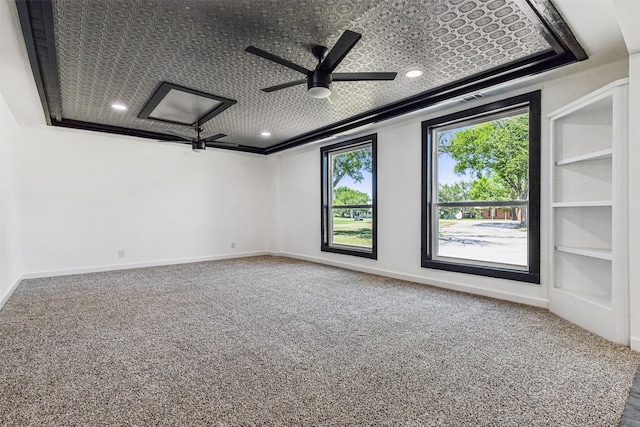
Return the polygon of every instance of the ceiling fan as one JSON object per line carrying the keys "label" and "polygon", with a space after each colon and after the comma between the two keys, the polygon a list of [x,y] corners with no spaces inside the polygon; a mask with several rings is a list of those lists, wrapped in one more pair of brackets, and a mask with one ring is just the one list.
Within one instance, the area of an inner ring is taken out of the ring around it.
{"label": "ceiling fan", "polygon": [[365,81],[394,80],[398,73],[392,72],[335,73],[334,70],[359,40],[363,35],[352,31],[346,30],[330,51],[326,46],[314,46],[311,51],[318,61],[318,65],[313,71],[253,46],[246,47],[245,51],[285,66],[306,75],[306,79],[281,84],[262,89],[265,92],[271,92],[306,83],[308,88],[307,94],[315,98],[326,98],[332,94],[331,87],[332,82],[345,81]]}
{"label": "ceiling fan", "polygon": [[219,147],[223,146],[230,147],[237,147],[237,144],[221,141],[217,141],[218,139],[226,137],[226,134],[221,133],[204,138],[201,138],[202,127],[200,127],[197,121],[193,127],[196,131],[196,138],[188,138],[178,134],[172,133],[175,137],[180,138],[174,141],[162,141],[165,142],[177,142],[184,143],[191,142],[192,150],[196,152],[200,152],[205,151],[206,147]]}

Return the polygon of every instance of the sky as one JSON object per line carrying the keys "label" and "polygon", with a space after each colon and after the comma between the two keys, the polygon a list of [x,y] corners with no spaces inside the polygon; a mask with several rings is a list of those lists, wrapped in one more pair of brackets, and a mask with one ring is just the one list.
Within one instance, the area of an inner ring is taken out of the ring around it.
{"label": "sky", "polygon": [[472,178],[465,174],[461,175],[457,175],[454,171],[454,167],[456,163],[448,153],[440,153],[438,157],[438,184],[447,184],[451,185],[461,181],[470,181]]}
{"label": "sky", "polygon": [[364,179],[359,183],[354,182],[351,176],[345,175],[338,184],[338,187],[343,186],[366,193],[372,198],[372,174],[363,170]]}
{"label": "sky", "polygon": [[[449,153],[438,152],[438,185],[445,184],[451,185],[459,182],[473,180],[466,174],[459,175],[455,174],[454,169],[456,163]],[[449,141],[454,137],[457,132],[469,128],[469,126],[464,126],[459,128],[449,130],[443,133],[438,132],[438,135],[440,135]]]}

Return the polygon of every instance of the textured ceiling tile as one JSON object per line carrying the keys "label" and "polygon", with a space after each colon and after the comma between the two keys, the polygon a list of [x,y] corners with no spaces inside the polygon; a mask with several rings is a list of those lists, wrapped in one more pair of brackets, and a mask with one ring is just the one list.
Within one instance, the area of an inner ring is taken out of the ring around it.
{"label": "textured ceiling tile", "polygon": [[[188,128],[136,117],[162,81],[239,101],[235,105],[206,123],[203,135],[226,133],[226,141],[265,147],[448,83],[454,78],[463,78],[551,48],[512,0],[397,0],[382,2],[378,0],[219,0],[215,1],[119,0],[100,1],[54,0],[54,18],[63,118],[157,132],[176,132],[192,136]],[[397,80],[377,82],[337,82],[332,85],[342,100],[333,105],[325,99],[312,99],[306,93],[306,84],[270,93],[261,92],[261,88],[306,78],[302,74],[243,51],[250,44],[310,69],[317,65],[310,48],[319,44],[331,48],[346,29],[362,33],[362,38],[334,72],[399,72]],[[426,74],[415,80],[404,78],[404,71],[420,67]],[[129,110],[121,113],[112,111],[110,104],[117,101],[126,104]],[[262,130],[270,130],[273,136],[269,140],[259,137]]]}

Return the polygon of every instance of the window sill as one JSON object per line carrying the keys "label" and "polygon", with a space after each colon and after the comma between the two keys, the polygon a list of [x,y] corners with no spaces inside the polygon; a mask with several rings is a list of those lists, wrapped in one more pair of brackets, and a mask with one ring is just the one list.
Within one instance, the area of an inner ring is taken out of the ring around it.
{"label": "window sill", "polygon": [[326,252],[336,253],[345,255],[349,255],[366,258],[377,260],[377,254],[375,250],[365,248],[361,249],[357,247],[341,246],[333,246],[321,245],[321,251]]}
{"label": "window sill", "polygon": [[492,267],[480,267],[476,265],[462,264],[428,260],[422,260],[422,268],[428,268],[468,274],[478,275],[488,277],[497,278],[525,282],[533,284],[540,284],[540,274],[535,274],[527,271],[512,269]]}

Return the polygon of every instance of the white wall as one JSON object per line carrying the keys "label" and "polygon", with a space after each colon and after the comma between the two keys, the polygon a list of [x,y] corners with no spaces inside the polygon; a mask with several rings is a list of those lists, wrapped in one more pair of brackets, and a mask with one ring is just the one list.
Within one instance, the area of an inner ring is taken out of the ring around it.
{"label": "white wall", "polygon": [[282,237],[280,226],[280,206],[278,202],[280,199],[281,184],[280,177],[280,156],[267,156],[267,169],[269,186],[268,191],[269,198],[267,222],[268,234],[268,251],[272,253],[277,253],[281,251],[282,243],[281,241]]}
{"label": "white wall", "polygon": [[[278,205],[278,221],[269,225],[279,229],[280,242],[271,249],[287,255],[460,290],[546,307],[547,303],[547,266],[550,259],[547,233],[549,220],[548,208],[549,204],[548,185],[549,167],[545,164],[542,170],[542,272],[543,281],[542,286],[510,281],[421,268],[421,121],[502,98],[539,89],[542,89],[542,140],[543,164],[548,155],[549,145],[549,131],[546,115],[553,110],[595,89],[627,75],[628,63],[624,60],[575,74],[569,66],[552,80],[538,78],[531,81],[528,86],[466,104],[417,115],[411,118],[382,124],[375,130],[364,131],[364,134],[378,132],[378,261],[320,251],[320,176],[319,145],[294,149],[277,155],[279,167],[272,169],[273,178],[279,182],[278,193],[272,193],[271,200]],[[584,63],[575,68],[584,69]],[[334,140],[325,144],[338,142]]]}
{"label": "white wall", "polygon": [[21,236],[19,177],[18,173],[20,129],[0,93],[0,309],[4,304],[11,292],[19,282],[23,269],[22,263]]}
{"label": "white wall", "polygon": [[[12,12],[8,2],[1,1],[0,6],[0,308],[2,306],[19,281],[22,273],[21,228],[20,222],[19,185],[20,127],[8,103],[6,95],[15,93],[15,76],[26,72],[24,59],[19,49],[19,39],[15,23],[12,19]],[[22,93],[28,96],[29,88]]]}
{"label": "white wall", "polygon": [[[209,259],[246,254],[264,253],[267,249],[268,184],[266,158],[258,155],[211,149],[196,154],[187,145],[105,135],[91,132],[50,128],[24,128],[21,184],[22,228],[24,255],[24,270],[27,275],[37,275]],[[119,258],[119,250],[125,250],[125,258]]]}

